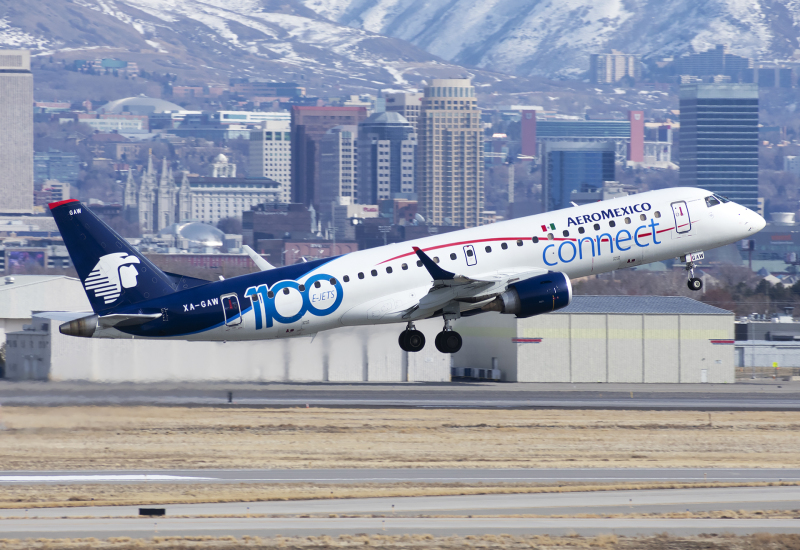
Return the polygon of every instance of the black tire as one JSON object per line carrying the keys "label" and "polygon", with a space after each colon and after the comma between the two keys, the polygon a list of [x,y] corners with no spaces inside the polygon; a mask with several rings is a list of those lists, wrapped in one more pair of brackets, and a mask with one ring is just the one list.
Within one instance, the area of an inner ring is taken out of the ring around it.
{"label": "black tire", "polygon": [[404,331],[400,333],[398,341],[401,350],[405,351],[409,351],[408,346],[408,333],[411,331],[405,330]]}
{"label": "black tire", "polygon": [[703,284],[701,279],[697,278],[692,278],[688,281],[687,285],[690,290],[694,291],[698,291],[702,289]]}
{"label": "black tire", "polygon": [[408,333],[405,340],[406,344],[406,351],[413,352],[417,352],[421,351],[424,347],[426,342],[424,334],[420,331],[416,330],[406,331]]}
{"label": "black tire", "polygon": [[458,352],[461,349],[463,341],[459,333],[452,331],[442,331],[437,335],[435,343],[437,350],[441,352],[450,354]]}

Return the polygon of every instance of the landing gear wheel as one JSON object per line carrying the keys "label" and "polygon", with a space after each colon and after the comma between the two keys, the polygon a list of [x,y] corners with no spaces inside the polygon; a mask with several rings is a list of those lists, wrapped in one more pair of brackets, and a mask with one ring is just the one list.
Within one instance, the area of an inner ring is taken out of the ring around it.
{"label": "landing gear wheel", "polygon": [[402,350],[408,352],[420,352],[424,347],[426,342],[424,334],[420,331],[416,330],[404,330],[399,337],[399,344]]}
{"label": "landing gear wheel", "polygon": [[438,351],[451,354],[457,352],[461,349],[463,341],[459,333],[452,331],[442,331],[436,336],[435,345]]}
{"label": "landing gear wheel", "polygon": [[693,291],[698,291],[702,288],[703,284],[701,279],[697,278],[690,278],[687,284],[688,288]]}

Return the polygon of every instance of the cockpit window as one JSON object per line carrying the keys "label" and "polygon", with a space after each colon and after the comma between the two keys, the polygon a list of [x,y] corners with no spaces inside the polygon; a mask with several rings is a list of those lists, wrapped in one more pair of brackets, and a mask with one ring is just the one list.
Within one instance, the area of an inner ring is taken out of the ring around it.
{"label": "cockpit window", "polygon": [[705,198],[705,200],[707,207],[712,207],[720,204],[720,201],[714,196],[709,196]]}
{"label": "cockpit window", "polygon": [[715,197],[722,203],[726,203],[731,201],[725,197],[721,195],[715,194],[714,197]]}

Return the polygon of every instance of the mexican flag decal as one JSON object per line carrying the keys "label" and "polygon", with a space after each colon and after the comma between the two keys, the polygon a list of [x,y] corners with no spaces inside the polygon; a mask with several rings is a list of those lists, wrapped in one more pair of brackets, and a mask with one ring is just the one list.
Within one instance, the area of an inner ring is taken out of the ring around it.
{"label": "mexican flag decal", "polygon": [[542,225],[541,227],[543,232],[546,232],[550,230],[554,230],[556,229],[555,224],[551,223],[548,225]]}

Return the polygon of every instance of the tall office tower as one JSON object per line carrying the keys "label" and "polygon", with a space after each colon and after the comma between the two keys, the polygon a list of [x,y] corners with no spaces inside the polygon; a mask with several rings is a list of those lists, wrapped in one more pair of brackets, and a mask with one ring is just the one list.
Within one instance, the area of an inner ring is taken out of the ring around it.
{"label": "tall office tower", "polygon": [[615,157],[616,145],[612,142],[607,143],[593,142],[586,143],[572,142],[556,142],[544,144],[542,156],[543,176],[543,204],[546,211],[556,210],[569,207],[573,192],[586,192],[603,188],[604,181],[615,181]]}
{"label": "tall office tower", "polygon": [[728,53],[725,45],[716,45],[714,49],[681,57],[675,61],[677,74],[682,75],[705,76],[726,75],[738,82],[753,81],[753,59],[738,56]]}
{"label": "tall office tower", "polygon": [[680,183],[685,186],[698,187],[723,195],[753,210],[757,209],[758,192],[759,94],[757,84],[693,84],[681,86],[680,95],[680,114],[681,134],[679,148],[680,170]]}
{"label": "tall office tower", "polygon": [[611,54],[591,54],[590,59],[590,80],[595,83],[614,83],[628,77],[634,80],[639,80],[641,76],[641,65],[638,55],[624,54],[613,49]]}
{"label": "tall office tower", "polygon": [[480,115],[474,90],[469,79],[434,79],[431,86],[426,87],[418,124],[418,147],[415,185],[421,212],[429,224],[474,227],[480,224],[483,201],[483,143]]}
{"label": "tall office tower", "polygon": [[34,196],[33,143],[33,78],[30,68],[30,52],[26,50],[0,50],[0,166],[4,167],[0,175],[0,214],[32,214]]}
{"label": "tall office tower", "polygon": [[278,200],[283,203],[291,203],[291,134],[289,121],[266,121],[261,124],[261,128],[250,132],[248,175],[252,178],[257,177],[269,178],[282,184]]}
{"label": "tall office tower", "polygon": [[532,110],[526,110],[522,112],[521,125],[521,155],[529,157],[536,157],[538,152],[537,150],[536,131],[537,120],[536,119],[536,111]]}
{"label": "tall office tower", "polygon": [[385,111],[390,112],[395,112],[401,114],[412,126],[415,132],[417,132],[417,123],[421,108],[423,93],[391,93],[385,94]]}
{"label": "tall office tower", "polygon": [[357,142],[358,136],[358,126],[344,125],[332,128],[325,134],[319,142],[320,150],[320,183],[319,190],[320,218],[327,222],[331,216],[331,204],[334,200],[337,204],[354,204],[358,202],[358,183],[359,161]]}
{"label": "tall office tower", "polygon": [[374,113],[359,125],[358,135],[359,169],[358,189],[359,201],[364,204],[378,204],[378,201],[393,198],[410,198],[414,192],[415,160],[417,136],[412,125],[400,114],[396,112]]}
{"label": "tall office tower", "polygon": [[367,117],[367,109],[363,107],[313,107],[293,106],[291,117],[291,190],[294,203],[301,203],[307,206],[314,205],[318,212],[320,207],[319,194],[320,179],[319,174],[320,151],[319,142],[329,129],[343,125],[356,126]]}

